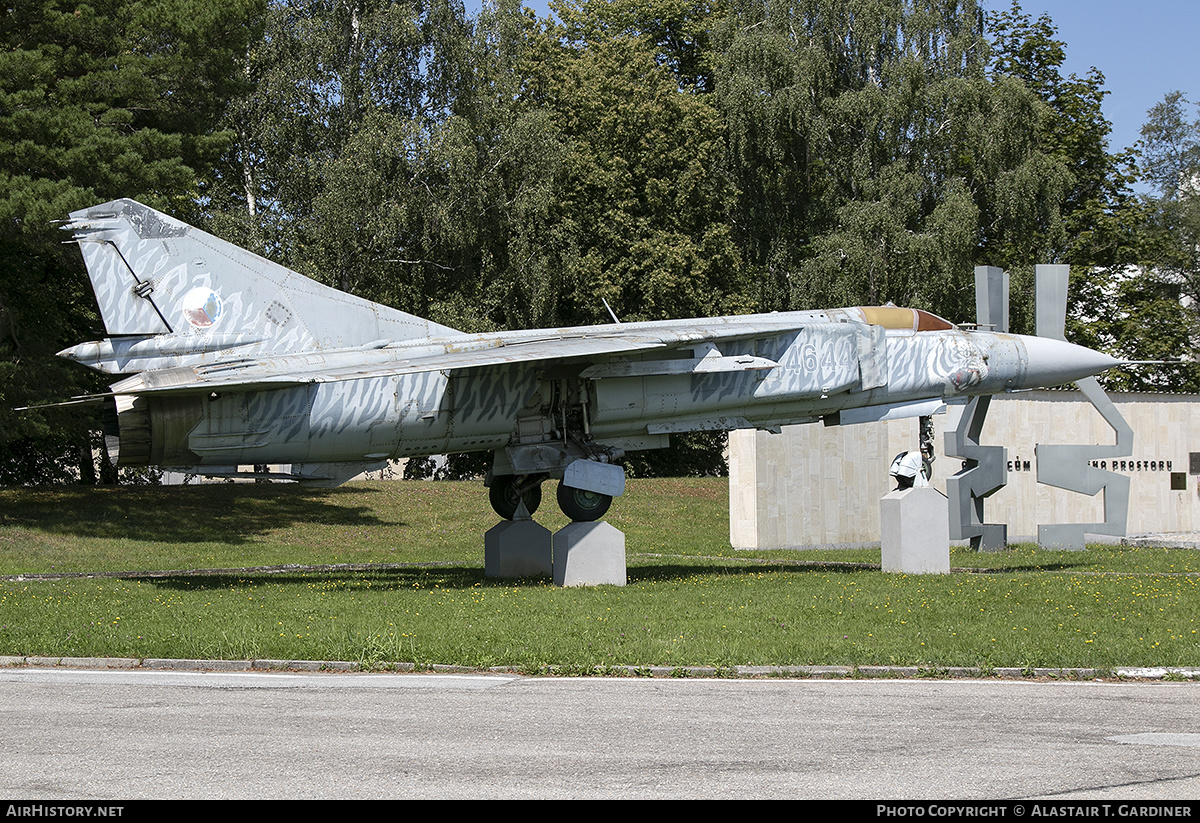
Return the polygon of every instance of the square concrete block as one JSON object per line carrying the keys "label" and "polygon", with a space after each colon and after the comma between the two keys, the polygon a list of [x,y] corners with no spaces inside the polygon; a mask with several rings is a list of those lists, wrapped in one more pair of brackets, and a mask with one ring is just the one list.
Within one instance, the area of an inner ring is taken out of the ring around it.
{"label": "square concrete block", "polygon": [[552,533],[546,528],[531,520],[514,520],[502,522],[488,530],[485,535],[485,577],[518,578],[552,575]]}
{"label": "square concrete block", "polygon": [[884,571],[913,574],[949,573],[949,523],[947,498],[934,488],[925,487],[893,491],[881,499],[881,531],[882,567]]}
{"label": "square concrete block", "polygon": [[573,522],[553,535],[553,583],[559,586],[625,585],[627,580],[624,533],[606,522]]}

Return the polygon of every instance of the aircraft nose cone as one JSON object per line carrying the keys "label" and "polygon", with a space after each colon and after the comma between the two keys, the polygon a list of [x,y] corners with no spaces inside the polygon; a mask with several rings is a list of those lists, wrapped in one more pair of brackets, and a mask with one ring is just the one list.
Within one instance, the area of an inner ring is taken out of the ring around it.
{"label": "aircraft nose cone", "polygon": [[1023,379],[1014,388],[1026,389],[1054,387],[1100,373],[1119,364],[1120,361],[1105,354],[1061,340],[1023,335],[1021,339],[1026,355],[1026,361]]}

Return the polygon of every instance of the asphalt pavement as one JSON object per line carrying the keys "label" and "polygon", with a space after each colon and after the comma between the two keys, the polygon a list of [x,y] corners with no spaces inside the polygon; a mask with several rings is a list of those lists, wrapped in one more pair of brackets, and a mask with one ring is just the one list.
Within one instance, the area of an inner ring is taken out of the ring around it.
{"label": "asphalt pavement", "polygon": [[1200,795],[1200,684],[1187,682],[893,678],[589,678],[525,677],[513,674],[361,673],[46,668],[25,666],[0,670],[0,786],[7,797],[57,800],[363,798],[515,799],[766,798],[1029,800],[1040,798],[1170,802]]}

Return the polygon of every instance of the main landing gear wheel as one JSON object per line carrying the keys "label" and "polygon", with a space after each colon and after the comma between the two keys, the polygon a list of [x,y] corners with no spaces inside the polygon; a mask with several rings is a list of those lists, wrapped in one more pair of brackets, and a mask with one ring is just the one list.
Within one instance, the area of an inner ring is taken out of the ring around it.
{"label": "main landing gear wheel", "polygon": [[608,511],[612,501],[612,496],[570,487],[559,483],[557,491],[557,500],[562,511],[574,522],[591,522],[599,519]]}
{"label": "main landing gear wheel", "polygon": [[517,511],[519,502],[523,501],[528,514],[532,515],[540,505],[542,494],[540,482],[535,482],[522,489],[522,484],[530,482],[526,476],[504,475],[493,478],[489,491],[490,502],[495,512],[506,520],[513,520]]}

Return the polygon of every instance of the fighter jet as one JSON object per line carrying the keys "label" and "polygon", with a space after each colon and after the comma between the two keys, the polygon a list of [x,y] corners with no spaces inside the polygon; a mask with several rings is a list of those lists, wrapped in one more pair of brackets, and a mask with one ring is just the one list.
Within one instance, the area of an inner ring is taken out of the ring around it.
{"label": "fighter jet", "polygon": [[540,503],[542,482],[558,479],[558,505],[576,522],[601,518],[626,485],[620,459],[627,452],[666,447],[672,434],[702,430],[767,429],[809,421],[837,425],[931,414],[945,399],[1059,385],[1107,370],[1118,362],[1106,355],[1058,340],[964,329],[922,310],[882,306],[477,334],[469,334],[330,288],[132,200],[123,199],[74,212],[65,226],[79,243],[108,337],[69,348],[59,354],[119,379],[104,396],[116,405],[120,466],[156,466],[186,473],[227,475],[246,464],[282,464],[286,479],[332,485],[398,458],[479,451],[491,452],[490,500],[498,515],[511,520],[522,502],[531,515]]}

